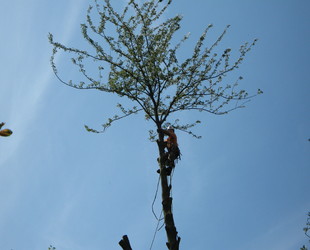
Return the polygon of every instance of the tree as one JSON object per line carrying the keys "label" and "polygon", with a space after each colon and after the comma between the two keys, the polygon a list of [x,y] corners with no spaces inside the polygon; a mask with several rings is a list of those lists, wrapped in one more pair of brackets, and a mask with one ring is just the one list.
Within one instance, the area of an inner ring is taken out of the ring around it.
{"label": "tree", "polygon": [[[186,132],[195,137],[200,138],[190,130],[201,121],[199,120],[184,124],[179,119],[167,120],[185,111],[192,111],[207,112],[212,114],[221,115],[242,107],[255,95],[262,93],[261,89],[253,95],[249,95],[244,89],[238,89],[242,76],[231,82],[223,83],[228,74],[238,68],[246,55],[257,41],[243,44],[233,60],[231,48],[216,52],[218,47],[229,27],[228,25],[210,46],[206,46],[206,37],[213,25],[208,26],[199,38],[193,49],[192,55],[182,62],[177,56],[182,44],[189,38],[189,34],[185,35],[179,42],[173,43],[174,34],[180,29],[182,17],[178,15],[167,19],[161,22],[164,13],[171,4],[173,0],[146,0],[139,4],[137,0],[129,0],[127,4],[122,11],[117,12],[109,0],[100,1],[94,0],[94,6],[88,7],[86,24],[81,24],[81,31],[84,38],[90,45],[87,50],[66,46],[54,40],[53,35],[49,33],[49,40],[53,47],[51,62],[54,73],[61,82],[76,89],[96,89],[100,91],[116,94],[133,102],[133,106],[129,108],[120,103],[117,105],[121,114],[108,119],[101,131],[85,126],[88,131],[97,133],[105,131],[112,123],[128,116],[142,112],[145,114],[145,119],[153,122],[158,132],[150,130],[150,139],[157,142],[159,156],[160,176],[162,192],[162,205],[166,232],[168,241],[167,245],[168,249],[179,249],[180,238],[176,229],[171,208],[172,204],[172,199],[170,195],[170,187],[165,169],[166,165],[163,160],[165,152],[163,128],[173,123],[175,129]],[[66,81],[59,74],[55,62],[55,56],[59,50],[72,54],[72,62],[81,73],[83,80],[76,82],[70,80]],[[92,69],[88,69],[89,63],[98,67],[99,76],[95,77]],[[108,74],[103,73],[106,67],[110,68]]]}

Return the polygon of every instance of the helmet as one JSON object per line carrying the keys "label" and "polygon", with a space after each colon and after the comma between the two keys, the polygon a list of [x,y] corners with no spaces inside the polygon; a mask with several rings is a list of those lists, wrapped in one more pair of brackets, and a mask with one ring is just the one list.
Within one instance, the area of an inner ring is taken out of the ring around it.
{"label": "helmet", "polygon": [[173,126],[170,125],[166,128],[169,130],[170,129],[174,129]]}

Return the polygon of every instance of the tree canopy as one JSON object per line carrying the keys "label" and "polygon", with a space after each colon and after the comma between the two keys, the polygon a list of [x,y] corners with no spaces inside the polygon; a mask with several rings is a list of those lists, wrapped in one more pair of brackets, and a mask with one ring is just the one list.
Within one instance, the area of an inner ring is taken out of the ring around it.
{"label": "tree canopy", "polygon": [[[116,11],[109,0],[100,1],[94,0],[94,4],[88,8],[86,23],[81,24],[81,32],[90,45],[90,49],[86,50],[78,48],[68,47],[54,40],[53,35],[49,33],[49,40],[53,47],[53,53],[51,59],[52,67],[57,77],[65,84],[78,89],[94,89],[119,95],[133,101],[133,106],[128,108],[119,102],[117,106],[122,114],[109,118],[103,126],[103,131],[110,126],[113,122],[133,114],[144,112],[146,119],[154,122],[157,128],[165,127],[171,115],[187,110],[203,111],[219,115],[225,114],[232,110],[240,108],[255,95],[263,92],[260,90],[251,96],[243,89],[239,89],[239,83],[242,77],[234,80],[225,80],[229,73],[238,68],[257,40],[242,45],[236,55],[232,60],[232,49],[228,48],[218,52],[217,48],[228,30],[229,26],[207,47],[206,39],[213,25],[208,25],[194,46],[191,57],[181,61],[178,55],[181,45],[191,36],[187,34],[178,42],[173,43],[173,37],[181,27],[182,15],[166,18],[164,14],[173,1],[154,0],[144,1],[140,4],[135,0],[129,0],[121,12]],[[79,70],[85,79],[77,82],[63,80],[63,77],[59,75],[55,62],[55,56],[58,51],[73,53],[72,62]],[[193,135],[191,128],[201,121],[199,120],[184,124],[180,119],[176,119],[173,123],[176,128]],[[84,67],[87,59],[91,59],[94,63],[98,63],[98,73],[96,77]],[[85,126],[89,131],[96,132],[100,131]],[[155,134],[150,130],[152,139]],[[110,69],[105,72],[106,66]]]}

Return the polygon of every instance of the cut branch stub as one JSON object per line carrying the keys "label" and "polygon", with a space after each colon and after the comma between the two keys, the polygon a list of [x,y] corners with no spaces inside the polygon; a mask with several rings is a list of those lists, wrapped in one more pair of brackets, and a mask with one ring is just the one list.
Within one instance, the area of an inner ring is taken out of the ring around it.
{"label": "cut branch stub", "polygon": [[123,239],[119,241],[119,245],[121,246],[123,250],[132,250],[129,240],[127,235],[125,235],[121,238]]}

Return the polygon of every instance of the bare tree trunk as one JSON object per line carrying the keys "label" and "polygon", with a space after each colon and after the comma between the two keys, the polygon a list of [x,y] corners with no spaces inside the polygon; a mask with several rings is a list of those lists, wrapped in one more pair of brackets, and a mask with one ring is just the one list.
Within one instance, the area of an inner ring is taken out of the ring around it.
{"label": "bare tree trunk", "polygon": [[165,228],[167,236],[168,241],[166,244],[169,250],[178,250],[179,248],[179,244],[181,239],[178,235],[175,225],[172,210],[172,197],[170,197],[170,194],[171,186],[168,185],[168,178],[167,178],[165,162],[163,160],[165,152],[164,149],[164,141],[163,139],[164,137],[162,133],[159,133],[159,140],[157,141],[158,145],[159,153],[160,156],[159,161],[161,182],[162,192],[162,204],[164,216]]}
{"label": "bare tree trunk", "polygon": [[[172,210],[172,197],[170,197],[171,185],[168,185],[168,179],[166,171],[166,167],[164,159],[165,152],[164,139],[164,135],[161,133],[159,133],[159,140],[157,141],[159,152],[160,158],[159,156],[160,175],[162,191],[162,205],[164,217],[165,228],[168,241],[166,244],[169,250],[179,250],[179,246],[181,238],[178,235],[175,225]],[[125,234],[119,244],[124,250],[132,250],[128,237]]]}

